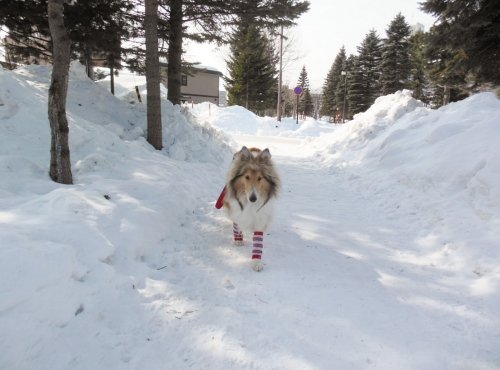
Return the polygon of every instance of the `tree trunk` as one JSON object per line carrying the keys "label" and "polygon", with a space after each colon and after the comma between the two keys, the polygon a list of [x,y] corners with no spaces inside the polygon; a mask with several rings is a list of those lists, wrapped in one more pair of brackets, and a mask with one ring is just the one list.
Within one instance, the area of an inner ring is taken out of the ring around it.
{"label": "tree trunk", "polygon": [[163,146],[162,141],[161,103],[160,96],[160,78],[158,48],[158,0],[145,0],[145,21],[146,55],[146,71],[147,93],[147,140],[156,150],[161,150]]}
{"label": "tree trunk", "polygon": [[69,129],[66,114],[66,104],[70,58],[70,41],[64,24],[63,7],[64,0],[48,0],[48,18],[53,47],[53,65],[48,102],[48,114],[51,130],[51,154],[49,176],[56,182],[64,184],[72,184],[72,178],[70,156],[70,152],[68,142]]}
{"label": "tree trunk", "polygon": [[85,53],[84,57],[85,59],[86,73],[88,77],[92,80],[95,80],[93,63],[92,58],[92,52],[90,46],[87,45],[85,48]]}
{"label": "tree trunk", "polygon": [[279,58],[279,64],[278,85],[278,92],[277,113],[277,121],[281,122],[282,112],[282,73],[283,51],[283,25],[281,25],[280,28],[280,37]]}
{"label": "tree trunk", "polygon": [[443,106],[448,105],[450,101],[450,96],[451,94],[450,87],[447,85],[444,86],[443,101]]}
{"label": "tree trunk", "polygon": [[182,47],[182,40],[183,8],[182,10],[183,0],[170,0],[170,17],[169,21],[170,31],[168,50],[168,69],[167,73],[168,83],[168,100],[172,102],[172,104],[181,104],[181,83]]}
{"label": "tree trunk", "polygon": [[114,78],[115,68],[114,70],[115,59],[113,54],[110,54],[108,61],[108,63],[110,71],[110,90],[113,96],[114,94],[115,96],[115,89]]}

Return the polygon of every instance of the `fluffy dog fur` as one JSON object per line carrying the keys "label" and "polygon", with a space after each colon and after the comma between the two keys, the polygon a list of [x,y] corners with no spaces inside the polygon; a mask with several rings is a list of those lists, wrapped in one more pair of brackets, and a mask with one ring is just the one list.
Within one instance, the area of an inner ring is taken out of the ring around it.
{"label": "fluffy dog fur", "polygon": [[[248,148],[244,146],[241,150],[234,155],[232,164],[227,177],[226,190],[223,206],[228,216],[235,224],[235,230],[241,230],[254,232],[254,252],[256,244],[255,234],[259,233],[260,243],[260,250],[257,255],[253,252],[252,267],[259,272],[262,268],[261,259],[263,233],[272,221],[274,202],[280,187],[280,180],[271,160],[271,155],[268,149],[261,150],[256,148]],[[239,239],[235,231],[235,244],[242,244],[242,233]]]}

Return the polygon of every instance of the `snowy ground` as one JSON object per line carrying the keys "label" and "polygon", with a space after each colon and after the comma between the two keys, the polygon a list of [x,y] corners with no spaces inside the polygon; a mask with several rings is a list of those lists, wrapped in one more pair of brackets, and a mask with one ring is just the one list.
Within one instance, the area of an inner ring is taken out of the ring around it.
{"label": "snowy ground", "polygon": [[[486,92],[434,112],[426,109],[404,92],[380,98],[370,110],[342,127],[311,120],[299,123],[258,118],[240,107],[220,108],[204,104],[182,109],[163,103],[165,149],[157,153],[144,141],[145,107],[134,101],[128,81],[122,81],[119,100],[84,77],[81,68],[72,67],[68,105],[74,186],[60,186],[47,179],[50,141],[45,102],[50,71],[43,67],[32,67],[14,72],[0,71],[0,279],[0,369],[442,369],[500,369],[500,129],[500,101]],[[265,237],[264,256],[265,270],[258,274],[249,268],[250,246],[231,246],[231,224],[215,206],[233,151],[242,145],[269,147],[284,182],[274,224]]]}

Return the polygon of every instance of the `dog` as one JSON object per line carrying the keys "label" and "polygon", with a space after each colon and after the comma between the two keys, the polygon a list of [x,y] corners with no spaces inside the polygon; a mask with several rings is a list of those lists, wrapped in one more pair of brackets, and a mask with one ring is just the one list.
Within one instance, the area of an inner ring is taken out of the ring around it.
{"label": "dog", "polygon": [[263,241],[263,234],[272,221],[274,204],[280,188],[280,179],[273,165],[269,149],[248,148],[244,145],[241,150],[234,154],[232,163],[228,173],[226,184],[216,204],[217,209],[223,207],[229,219],[233,221],[233,235],[235,245],[243,245],[243,231],[253,232],[252,268],[256,271],[260,271],[264,268],[262,263]]}

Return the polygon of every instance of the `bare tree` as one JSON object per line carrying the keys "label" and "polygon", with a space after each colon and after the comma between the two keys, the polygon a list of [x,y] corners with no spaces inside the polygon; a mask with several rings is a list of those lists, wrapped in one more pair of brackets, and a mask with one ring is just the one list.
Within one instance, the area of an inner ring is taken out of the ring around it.
{"label": "bare tree", "polygon": [[282,76],[285,69],[292,63],[304,57],[304,56],[296,50],[296,41],[292,32],[288,29],[284,30],[281,25],[279,31],[276,35],[269,33],[269,39],[274,40],[273,48],[276,53],[276,59],[279,60],[278,79],[278,93],[277,116],[277,120],[281,122],[282,115],[289,110],[284,107],[288,102],[284,101],[289,97],[284,92],[290,88],[284,84]]}
{"label": "bare tree", "polygon": [[161,103],[160,96],[160,78],[158,48],[158,0],[145,0],[145,17],[144,21],[146,48],[146,71],[147,93],[147,140],[156,150],[161,150],[163,146],[162,141]]}
{"label": "bare tree", "polygon": [[63,6],[64,0],[48,0],[48,18],[53,48],[53,66],[49,91],[48,106],[48,114],[51,130],[51,154],[49,174],[53,181],[64,184],[72,184],[72,178],[70,158],[70,153],[68,141],[69,129],[66,114],[66,103],[68,84],[70,57],[70,41],[64,23]]}

